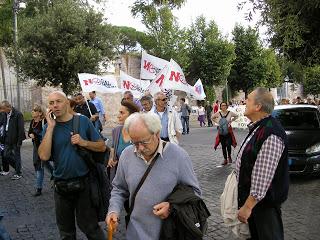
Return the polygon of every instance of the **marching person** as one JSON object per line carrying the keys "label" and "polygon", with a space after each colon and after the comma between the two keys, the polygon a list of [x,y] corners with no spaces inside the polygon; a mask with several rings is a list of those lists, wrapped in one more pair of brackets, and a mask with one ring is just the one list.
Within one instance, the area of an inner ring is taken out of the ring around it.
{"label": "marching person", "polygon": [[42,193],[43,184],[44,178],[44,167],[46,167],[50,173],[51,177],[53,174],[53,167],[50,163],[49,161],[41,161],[38,154],[38,148],[40,144],[42,137],[42,132],[45,122],[46,124],[44,113],[40,105],[35,105],[31,113],[33,118],[30,123],[29,131],[28,132],[28,136],[32,139],[33,147],[33,162],[36,174],[36,191],[34,195],[36,197],[41,195]]}
{"label": "marching person", "polygon": [[285,131],[279,122],[275,118],[271,116],[274,106],[274,100],[270,92],[264,88],[258,88],[249,94],[246,103],[246,109],[244,115],[251,120],[249,127],[250,130],[239,151],[236,161],[236,172],[238,184],[238,208],[239,206],[238,219],[244,223],[248,223],[251,235],[251,239],[260,240],[284,240],[283,225],[281,215],[281,204],[287,199],[289,186],[288,159],[288,146],[287,137]]}
{"label": "marching person", "polygon": [[[126,148],[122,153],[120,157],[117,173],[113,181],[113,186],[108,213],[106,219],[108,226],[111,224],[115,226],[114,230],[116,231],[121,211],[125,201],[129,199],[129,205],[134,204],[130,219],[127,226],[126,237],[127,240],[147,239],[159,239],[162,221],[168,217],[170,213],[170,203],[165,201],[174,188],[178,184],[183,184],[192,187],[195,193],[200,196],[201,192],[190,158],[186,151],[177,145],[169,142],[166,143],[160,139],[161,123],[159,117],[153,113],[134,113],[127,118],[124,127],[129,135],[133,145]],[[137,192],[135,202],[133,196],[139,182],[147,169],[152,164],[152,168],[139,191]]]}
{"label": "marching person", "polygon": [[159,117],[161,122],[162,128],[161,127],[160,137],[162,140],[167,141],[178,144],[181,136],[182,131],[182,127],[181,120],[180,120],[176,111],[167,105],[168,99],[166,95],[162,92],[157,92],[154,97],[156,106],[156,107],[154,111]]}
{"label": "marching person", "polygon": [[12,106],[6,99],[0,103],[0,112],[3,112],[5,114],[3,119],[4,135],[3,166],[3,170],[0,174],[4,176],[9,175],[9,164],[15,169],[15,174],[10,178],[13,180],[19,180],[22,176],[21,167],[22,169],[21,162],[21,154],[20,152],[22,143],[26,138],[24,126],[24,121],[23,114]]}
{"label": "marching person", "polygon": [[238,115],[237,114],[227,110],[229,105],[225,102],[221,102],[220,107],[220,111],[213,114],[212,117],[212,121],[216,123],[218,126],[218,134],[216,139],[215,148],[215,150],[219,143],[220,142],[221,143],[224,160],[221,165],[225,165],[229,163],[232,163],[231,152],[231,146],[236,146],[237,144],[234,137],[231,125],[231,122],[237,119]]}
{"label": "marching person", "polygon": [[[73,134],[73,122],[74,116],[70,111],[69,101],[64,93],[60,91],[55,91],[49,94],[48,99],[49,110],[46,116],[47,124],[43,132],[43,139],[39,147],[38,152],[40,159],[44,161],[50,160],[51,154],[55,163],[54,178],[54,195],[56,219],[60,234],[61,239],[76,239],[76,234],[75,219],[80,230],[84,232],[88,239],[101,240],[105,239],[104,233],[98,224],[98,216],[91,200],[91,193],[89,179],[88,180],[89,169],[85,161],[81,156],[76,146],[95,152],[104,152],[106,147],[104,142],[90,120],[86,117],[82,115],[79,116],[79,134]],[[55,115],[55,121],[51,114]]]}

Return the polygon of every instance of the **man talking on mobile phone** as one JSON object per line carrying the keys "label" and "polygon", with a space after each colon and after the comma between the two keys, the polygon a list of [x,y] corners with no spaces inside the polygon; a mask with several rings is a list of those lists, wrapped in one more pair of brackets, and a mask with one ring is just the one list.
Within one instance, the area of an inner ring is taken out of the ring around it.
{"label": "man talking on mobile phone", "polygon": [[[54,185],[55,187],[54,196],[55,204],[56,220],[60,233],[61,239],[76,239],[75,217],[80,230],[84,232],[88,239],[97,240],[105,239],[104,233],[98,224],[98,218],[96,210],[92,204],[90,196],[90,185],[88,179],[89,170],[84,159],[80,155],[77,150],[77,146],[96,152],[104,152],[106,148],[104,142],[90,120],[84,116],[79,116],[79,134],[73,134],[73,121],[74,117],[69,111],[69,102],[65,94],[60,91],[56,91],[49,94],[48,99],[49,110],[46,116],[47,123],[43,131],[43,138],[38,150],[40,159],[46,161],[53,157],[55,165],[55,169],[53,173],[55,181]],[[54,121],[52,113],[57,117]]]}

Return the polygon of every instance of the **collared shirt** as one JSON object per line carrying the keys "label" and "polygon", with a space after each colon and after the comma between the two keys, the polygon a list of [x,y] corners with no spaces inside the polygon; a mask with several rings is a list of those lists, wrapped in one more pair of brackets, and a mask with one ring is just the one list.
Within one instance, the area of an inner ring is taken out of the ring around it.
{"label": "collared shirt", "polygon": [[7,132],[8,131],[10,118],[12,114],[12,110],[8,113],[7,114],[7,119],[5,131]]}
{"label": "collared shirt", "polygon": [[169,137],[168,128],[168,124],[169,120],[168,115],[168,108],[166,108],[164,112],[158,112],[155,107],[154,113],[155,112],[158,115],[161,121],[162,129],[161,127],[160,136],[162,138],[167,138]]}
{"label": "collared shirt", "polygon": [[[283,140],[279,137],[272,134],[266,139],[261,148],[259,152],[254,166],[252,172],[251,178],[251,182],[250,195],[254,197],[258,201],[262,200],[265,196],[271,184],[277,167],[283,151],[285,147]],[[254,130],[242,145],[240,150],[237,156],[236,163],[236,170],[237,180],[239,183],[239,173],[241,164],[241,160],[243,152],[246,146],[259,127]],[[256,123],[256,122],[248,125],[249,128],[253,127]]]}
{"label": "collared shirt", "polygon": [[99,114],[105,114],[105,112],[102,102],[99,98],[95,97],[95,98],[90,100],[90,102],[94,104]]}
{"label": "collared shirt", "polygon": [[156,156],[159,153],[162,158],[163,156],[163,150],[164,152],[163,143],[164,141],[160,139],[159,142],[159,144],[157,149],[154,154],[149,161],[146,160],[143,155],[138,152],[136,147],[134,150],[134,151],[138,157],[142,159],[146,164],[146,165],[150,165],[152,161]]}

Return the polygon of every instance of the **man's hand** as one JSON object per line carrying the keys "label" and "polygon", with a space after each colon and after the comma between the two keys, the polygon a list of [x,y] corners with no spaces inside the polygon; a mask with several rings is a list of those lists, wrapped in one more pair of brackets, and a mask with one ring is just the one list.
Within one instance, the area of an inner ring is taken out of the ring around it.
{"label": "man's hand", "polygon": [[239,209],[238,216],[238,220],[243,223],[247,223],[246,224],[248,223],[248,219],[251,215],[252,211],[252,209],[251,209],[245,205],[244,205]]}
{"label": "man's hand", "polygon": [[111,226],[114,234],[117,230],[118,226],[118,218],[119,220],[118,214],[113,212],[113,213],[108,214],[106,217],[105,222],[109,228]]}
{"label": "man's hand", "polygon": [[45,117],[48,125],[48,128],[52,128],[52,130],[55,126],[56,122],[52,117],[51,114],[52,112],[53,111],[49,110],[46,115]]}
{"label": "man's hand", "polygon": [[78,145],[82,147],[86,147],[87,145],[87,141],[83,140],[79,134],[75,134],[71,136],[71,143],[74,145]]}
{"label": "man's hand", "polygon": [[116,166],[117,162],[117,161],[112,160],[114,159],[109,159],[108,164],[107,166],[111,168]]}
{"label": "man's hand", "polygon": [[168,202],[162,202],[158,204],[153,207],[153,212],[154,214],[162,219],[166,219],[169,216],[170,212],[170,203]]}

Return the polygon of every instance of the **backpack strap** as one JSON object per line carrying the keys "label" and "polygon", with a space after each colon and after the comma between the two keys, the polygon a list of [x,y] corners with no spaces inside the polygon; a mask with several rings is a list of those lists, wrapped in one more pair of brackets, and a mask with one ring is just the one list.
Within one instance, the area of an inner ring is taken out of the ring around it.
{"label": "backpack strap", "polygon": [[73,134],[77,134],[79,133],[80,121],[80,116],[78,115],[74,115],[73,118],[72,122],[73,126]]}

